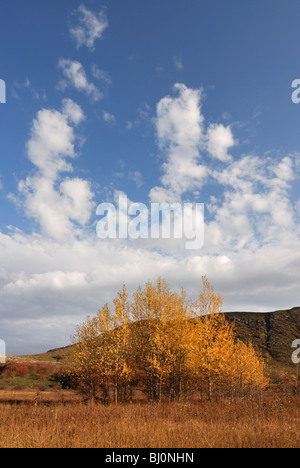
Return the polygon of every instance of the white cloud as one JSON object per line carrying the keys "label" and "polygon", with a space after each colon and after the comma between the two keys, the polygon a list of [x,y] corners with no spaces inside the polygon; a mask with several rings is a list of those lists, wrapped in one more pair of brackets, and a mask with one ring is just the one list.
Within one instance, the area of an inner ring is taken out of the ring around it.
{"label": "white cloud", "polygon": [[235,145],[235,143],[230,127],[225,127],[221,124],[213,124],[208,128],[207,135],[207,150],[209,154],[213,157],[218,159],[224,162],[228,161],[232,159],[230,155],[228,154],[228,150]]}
{"label": "white cloud", "polygon": [[32,127],[31,136],[27,145],[27,151],[29,159],[34,165],[36,169],[34,174],[19,182],[18,187],[21,200],[16,197],[17,204],[23,203],[26,215],[39,223],[44,234],[53,238],[61,240],[74,234],[74,222],[84,226],[89,220],[93,206],[92,200],[93,196],[89,182],[78,178],[62,178],[61,174],[65,172],[72,172],[73,168],[66,158],[76,158],[75,146],[75,137],[73,125],[77,125],[84,119],[84,115],[80,107],[74,102],[70,100],[63,100],[62,111],[44,109],[39,111]]}
{"label": "white cloud", "polygon": [[167,96],[160,101],[157,106],[157,131],[160,147],[171,150],[175,147],[187,147],[198,148],[202,138],[203,127],[202,127],[204,118],[201,114],[200,105],[201,95],[201,91],[190,89],[181,83],[174,85],[174,91],[178,93],[178,97]]}
{"label": "white cloud", "polygon": [[278,170],[283,166],[296,171],[295,163],[289,158],[285,157],[275,164],[273,159],[248,155],[229,163],[225,169],[212,171],[211,175],[220,186],[223,195],[219,201],[213,201],[211,208],[215,214],[214,219],[207,227],[208,233],[207,242],[222,248],[241,248],[248,247],[254,249],[263,244],[272,245],[297,242],[299,234],[299,227],[297,223],[297,213],[290,196],[291,185],[287,183],[287,178],[292,177],[291,172]]}
{"label": "white cloud", "polygon": [[86,180],[78,178],[66,178],[61,182],[60,187],[61,198],[64,202],[64,207],[65,215],[67,214],[69,218],[77,222],[82,226],[85,226],[88,222],[91,216],[92,209],[94,208],[94,204],[92,201],[94,194],[92,193],[90,183]]}
{"label": "white cloud", "polygon": [[180,199],[181,195],[186,192],[202,185],[207,173],[206,169],[203,165],[199,164],[200,156],[200,147],[204,142],[203,123],[204,119],[201,113],[200,103],[201,101],[201,90],[188,89],[184,84],[176,84],[173,89],[179,95],[174,97],[168,96],[162,99],[157,105],[156,128],[159,147],[166,155],[166,161],[163,166],[164,173],[161,180],[163,185],[163,191],[158,187],[153,188],[150,194],[151,199],[155,198],[157,200],[158,194],[164,195],[168,189],[168,199]]}
{"label": "white cloud", "polygon": [[70,26],[69,32],[72,38],[75,42],[78,49],[79,47],[85,46],[92,51],[94,50],[96,40],[101,39],[104,33],[108,26],[108,20],[103,10],[98,13],[95,13],[87,9],[83,3],[78,9],[73,12],[73,15],[76,17],[78,24]]}
{"label": "white cloud", "polygon": [[36,234],[28,235],[17,231],[8,235],[0,234],[0,254],[1,258],[0,279],[0,317],[1,335],[7,342],[9,352],[24,353],[38,352],[58,346],[67,345],[76,325],[85,319],[86,315],[94,315],[105,302],[110,302],[125,282],[130,293],[147,280],[155,280],[159,274],[166,277],[173,288],[180,290],[181,286],[185,287],[191,297],[195,297],[200,287],[202,274],[206,274],[219,292],[225,296],[225,310],[248,310],[261,311],[298,306],[300,273],[299,269],[300,255],[299,243],[292,245],[263,246],[254,251],[246,247],[238,252],[221,252],[210,254],[206,252],[182,253],[178,252],[174,255],[166,255],[135,244],[101,241],[91,234],[79,240],[71,239],[67,242],[57,242]]}
{"label": "white cloud", "polygon": [[27,144],[27,152],[30,160],[45,176],[54,178],[58,172],[71,170],[71,166],[66,161],[66,157],[74,158],[76,155],[74,149],[74,142],[75,138],[73,129],[69,124],[67,115],[55,110],[44,109],[38,112],[37,117],[33,123],[31,131],[31,137]]}
{"label": "white cloud", "polygon": [[77,61],[73,61],[69,59],[65,59],[61,58],[59,61],[58,66],[61,69],[64,76],[64,79],[59,82],[59,89],[64,90],[68,87],[74,87],[78,91],[83,92],[89,96],[95,101],[99,101],[103,96],[99,90],[94,83],[90,82],[87,77],[86,73],[81,63]]}
{"label": "white cloud", "polygon": [[294,170],[293,166],[293,162],[292,158],[287,156],[288,157],[283,158],[279,165],[275,166],[274,166],[273,170],[278,179],[282,182],[284,181],[288,182],[294,180],[295,178]]}
{"label": "white cloud", "polygon": [[225,127],[221,124],[210,124],[206,130],[204,124],[204,117],[202,113],[202,89],[191,89],[182,84],[175,84],[174,91],[179,95],[165,97],[158,103],[155,122],[159,146],[166,159],[163,165],[163,174],[161,178],[162,187],[154,187],[150,193],[150,198],[154,201],[159,201],[180,199],[185,193],[199,191],[203,186],[210,173],[210,166],[205,160],[204,155],[208,155],[224,163],[233,160],[228,151],[236,144],[230,126]]}
{"label": "white cloud", "polygon": [[75,125],[79,125],[85,118],[85,116],[82,110],[79,105],[70,99],[64,99],[63,102],[63,109],[62,111],[63,115]]}

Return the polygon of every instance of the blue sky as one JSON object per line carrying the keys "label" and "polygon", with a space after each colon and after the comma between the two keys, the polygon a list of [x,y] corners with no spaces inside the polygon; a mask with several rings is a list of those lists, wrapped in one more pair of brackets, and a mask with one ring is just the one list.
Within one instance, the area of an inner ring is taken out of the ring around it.
{"label": "blue sky", "polygon": [[[224,296],[224,309],[262,311],[299,306],[300,252],[299,225],[300,203],[299,175],[300,163],[300,106],[291,101],[293,79],[300,78],[300,58],[298,52],[300,5],[298,1],[239,0],[158,0],[63,1],[12,0],[1,4],[0,35],[0,79],[6,80],[7,104],[0,104],[0,257],[0,338],[6,340],[9,354],[35,352],[67,344],[76,324],[112,298],[125,282],[130,291],[145,281],[163,274],[174,288],[185,286],[192,297],[200,288],[201,276],[205,274]],[[206,205],[206,238],[203,250],[187,252],[179,242],[101,242],[96,236],[96,205],[102,202],[113,202],[119,193],[125,193],[133,202],[196,201]]]}

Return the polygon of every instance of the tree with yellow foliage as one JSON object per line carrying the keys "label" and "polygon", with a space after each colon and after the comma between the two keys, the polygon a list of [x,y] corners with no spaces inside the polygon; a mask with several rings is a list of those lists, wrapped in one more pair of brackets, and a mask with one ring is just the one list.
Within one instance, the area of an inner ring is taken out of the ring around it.
{"label": "tree with yellow foliage", "polygon": [[145,373],[146,377],[146,387],[148,398],[160,401],[163,394],[168,394],[170,399],[175,399],[176,394],[181,393],[183,368],[182,362],[186,340],[184,337],[187,331],[188,307],[186,301],[186,295],[183,290],[181,295],[172,291],[164,279],[159,278],[154,286],[150,281],[146,283],[144,289],[139,288],[134,295],[133,308],[133,316],[135,323],[135,340],[136,360]]}
{"label": "tree with yellow foliage", "polygon": [[223,298],[215,292],[205,276],[203,279],[203,288],[195,305],[195,310],[198,316],[190,338],[189,355],[189,370],[198,382],[198,388],[205,386],[209,400],[213,399],[213,394],[218,391],[231,389],[237,391],[249,389],[262,389],[266,384],[266,379],[264,378],[265,366],[251,344],[247,345],[237,340],[233,326],[226,319],[226,315],[222,313]]}
{"label": "tree with yellow foliage", "polygon": [[109,402],[113,387],[114,399],[116,403],[122,398],[120,393],[124,392],[124,386],[128,384],[131,372],[128,364],[129,360],[130,346],[130,312],[125,285],[114,301],[114,309],[113,313],[107,304],[99,311],[96,317],[92,318],[88,317],[84,323],[77,327],[76,332],[73,338],[73,346],[70,358],[72,364],[73,374],[79,388],[83,394],[89,394],[91,399],[94,400],[101,389],[104,402]]}
{"label": "tree with yellow foliage", "polygon": [[212,399],[213,392],[216,387],[220,387],[227,373],[230,373],[230,365],[232,356],[234,352],[234,343],[235,337],[232,327],[221,312],[223,300],[221,296],[215,293],[214,289],[209,283],[205,276],[203,279],[203,288],[199,295],[198,300],[194,303],[196,317],[190,338],[189,351],[189,368],[191,373],[198,382],[198,388],[206,386],[208,398]]}
{"label": "tree with yellow foliage", "polygon": [[118,294],[116,299],[114,299],[114,304],[115,308],[112,317],[112,324],[113,330],[110,337],[110,354],[111,372],[113,377],[114,397],[115,404],[124,400],[126,396],[126,389],[130,382],[132,376],[132,372],[130,367],[132,351],[131,346],[131,306],[128,300],[128,294],[124,285],[122,290]]}
{"label": "tree with yellow foliage", "polygon": [[106,403],[113,393],[115,403],[125,400],[127,390],[138,372],[144,374],[148,399],[159,401],[164,397],[180,400],[189,391],[205,391],[210,401],[215,394],[223,392],[234,394],[261,389],[266,385],[264,363],[255,351],[251,344],[245,344],[237,340],[233,327],[222,312],[223,298],[215,292],[206,277],[202,277],[203,287],[196,301],[188,300],[186,292],[182,289],[181,293],[173,292],[165,280],[160,277],[154,285],[149,280],[143,288],[139,287],[130,302],[125,285],[113,301],[114,307],[113,311],[106,304],[94,319],[88,318],[84,324],[77,328],[72,355],[73,368],[81,388],[94,399],[97,393],[102,390],[103,399]]}
{"label": "tree with yellow foliage", "polygon": [[259,354],[255,350],[251,342],[246,344],[238,340],[235,344],[234,354],[231,360],[230,373],[228,377],[228,384],[231,389],[231,394],[237,394],[254,393],[258,390],[263,390],[267,385],[269,381],[267,377],[267,371],[265,362]]}
{"label": "tree with yellow foliage", "polygon": [[133,308],[133,318],[136,322],[134,340],[136,362],[144,371],[146,375],[146,386],[149,399],[160,400],[161,398],[164,381],[169,370],[170,361],[167,333],[167,322],[166,317],[168,313],[167,310],[172,307],[173,297],[165,281],[159,278],[155,287],[151,282],[147,282],[143,290],[140,286],[134,295]]}
{"label": "tree with yellow foliage", "polygon": [[[111,330],[110,324],[109,309],[105,306],[99,314],[93,318],[88,317],[84,323],[78,326],[72,340],[73,344],[69,358],[71,365],[71,369],[72,377],[78,388],[83,395],[89,397],[93,402],[100,388],[105,388],[106,364],[106,358],[104,351],[105,333],[109,333]],[[100,347],[100,338],[102,334],[102,342]]]}

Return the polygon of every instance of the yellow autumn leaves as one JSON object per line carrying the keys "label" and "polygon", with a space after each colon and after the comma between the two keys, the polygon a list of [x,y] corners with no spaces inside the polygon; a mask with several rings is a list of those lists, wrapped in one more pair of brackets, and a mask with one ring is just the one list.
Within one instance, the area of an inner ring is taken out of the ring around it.
{"label": "yellow autumn leaves", "polygon": [[251,344],[246,344],[236,339],[234,330],[221,311],[223,301],[204,276],[203,287],[196,301],[188,300],[184,289],[179,293],[172,291],[164,279],[159,278],[155,284],[148,282],[134,293],[131,301],[124,285],[115,299],[111,308],[106,304],[94,318],[89,318],[77,328],[71,355],[72,375],[78,389],[92,399],[99,397],[105,402],[114,401],[119,402],[131,399],[134,391],[138,388],[146,394],[149,400],[161,401],[164,397],[170,400],[178,400],[196,393],[211,400],[215,396],[225,395],[232,396],[262,390],[266,384],[264,361],[256,352]]}

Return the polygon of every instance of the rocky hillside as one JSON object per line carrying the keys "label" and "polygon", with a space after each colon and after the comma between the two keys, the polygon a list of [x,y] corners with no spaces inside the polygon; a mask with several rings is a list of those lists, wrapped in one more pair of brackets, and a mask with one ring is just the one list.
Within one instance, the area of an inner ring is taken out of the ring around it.
{"label": "rocky hillside", "polygon": [[230,313],[226,314],[228,320],[234,323],[237,335],[242,341],[251,341],[265,356],[269,355],[276,360],[287,364],[291,364],[292,346],[293,341],[300,338],[300,307],[289,310],[285,310],[269,313]]}

